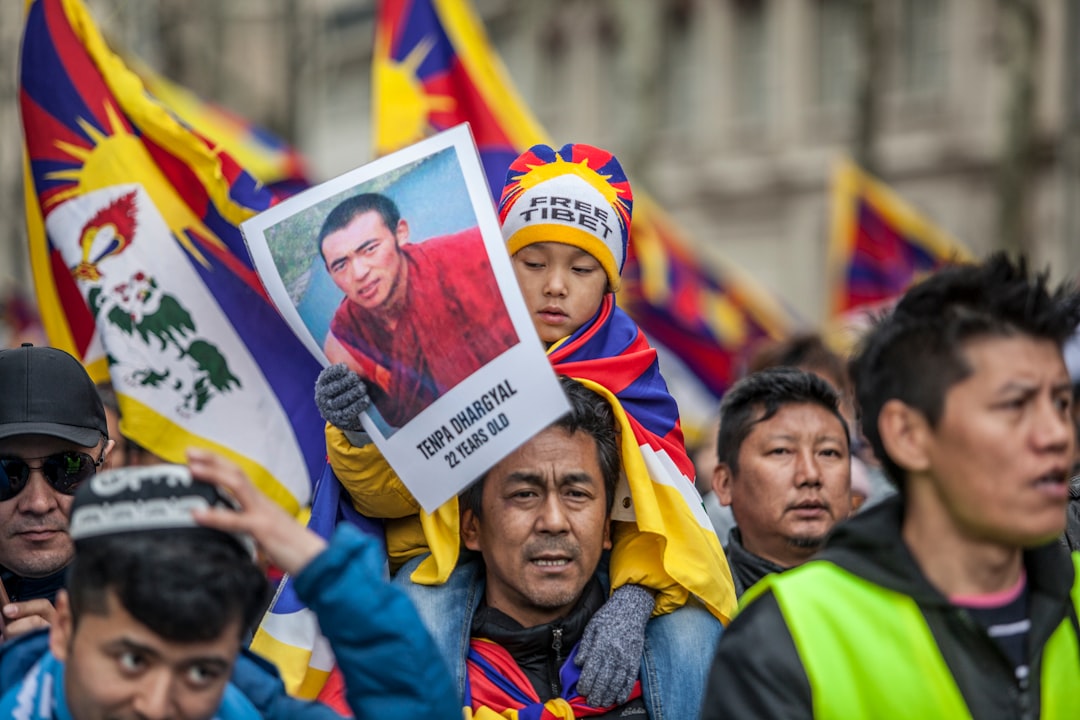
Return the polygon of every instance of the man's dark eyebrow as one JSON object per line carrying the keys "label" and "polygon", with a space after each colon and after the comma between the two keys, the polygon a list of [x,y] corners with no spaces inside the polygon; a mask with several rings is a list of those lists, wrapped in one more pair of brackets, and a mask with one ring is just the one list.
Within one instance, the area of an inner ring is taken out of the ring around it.
{"label": "man's dark eyebrow", "polygon": [[576,485],[594,485],[598,484],[597,478],[588,473],[583,471],[577,472],[568,472],[560,476],[557,481],[557,486]]}
{"label": "man's dark eyebrow", "polygon": [[539,472],[531,470],[519,470],[512,472],[505,477],[503,481],[504,484],[517,483],[533,486],[543,486],[545,482],[542,476]]}
{"label": "man's dark eyebrow", "polygon": [[[1025,396],[1033,395],[1039,393],[1039,387],[1037,384],[1021,381],[1008,381],[998,389],[998,395],[1007,395],[1011,393],[1020,393]],[[1055,395],[1059,394],[1072,393],[1072,385],[1070,381],[1062,381],[1051,386],[1050,392]]]}
{"label": "man's dark eyebrow", "polygon": [[153,648],[131,639],[122,637],[105,645],[106,649],[112,652],[121,651],[134,651],[140,654],[152,657],[156,659],[160,659],[160,653]]}
{"label": "man's dark eyebrow", "polygon": [[210,667],[219,672],[224,672],[229,669],[229,662],[223,658],[215,655],[216,656],[210,656],[191,658],[184,662],[183,666],[188,667],[197,666]]}
{"label": "man's dark eyebrow", "polygon": [[363,250],[380,241],[380,237],[374,237],[366,238],[356,245],[353,251],[354,252]]}
{"label": "man's dark eyebrow", "polygon": [[1073,386],[1070,381],[1066,381],[1053,386],[1051,390],[1052,394],[1067,394],[1071,395],[1073,391]]}
{"label": "man's dark eyebrow", "polygon": [[[130,651],[158,660],[162,657],[157,650],[129,638],[120,638],[107,644],[105,649],[111,652]],[[184,666],[200,665],[205,666],[212,666],[223,671],[229,667],[229,660],[218,655],[208,655],[203,657],[189,658],[184,662]]]}

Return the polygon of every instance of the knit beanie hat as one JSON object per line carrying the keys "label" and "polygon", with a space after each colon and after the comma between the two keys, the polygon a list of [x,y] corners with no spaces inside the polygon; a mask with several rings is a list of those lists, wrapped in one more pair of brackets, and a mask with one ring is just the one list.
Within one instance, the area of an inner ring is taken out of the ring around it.
{"label": "knit beanie hat", "polygon": [[626,257],[633,200],[631,188],[619,161],[609,152],[586,144],[567,144],[557,151],[546,145],[535,145],[510,164],[499,205],[499,217],[510,254],[530,244],[541,242],[557,242],[578,247],[597,259],[605,271],[612,290],[618,289],[620,276]]}

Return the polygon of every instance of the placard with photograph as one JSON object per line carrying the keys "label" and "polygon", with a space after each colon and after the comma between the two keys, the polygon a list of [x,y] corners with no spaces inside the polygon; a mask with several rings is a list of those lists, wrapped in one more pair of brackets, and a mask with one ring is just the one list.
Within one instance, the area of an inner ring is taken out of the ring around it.
{"label": "placard with photograph", "polygon": [[362,423],[388,461],[425,510],[432,511],[569,408],[522,300],[472,136],[466,123],[293,196],[240,225],[260,277],[274,303],[299,338],[324,365],[343,362],[363,377],[373,402]]}

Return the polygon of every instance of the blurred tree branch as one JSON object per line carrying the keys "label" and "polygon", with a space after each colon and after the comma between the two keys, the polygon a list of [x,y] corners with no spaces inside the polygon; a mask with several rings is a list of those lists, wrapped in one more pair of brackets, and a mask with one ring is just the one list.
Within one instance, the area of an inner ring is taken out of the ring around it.
{"label": "blurred tree branch", "polygon": [[998,244],[1001,249],[1014,254],[1029,251],[1027,211],[1031,173],[1036,91],[1034,76],[1041,30],[1041,19],[1036,0],[999,0],[1005,67],[1006,93],[1004,112],[1004,129],[997,180],[998,198]]}

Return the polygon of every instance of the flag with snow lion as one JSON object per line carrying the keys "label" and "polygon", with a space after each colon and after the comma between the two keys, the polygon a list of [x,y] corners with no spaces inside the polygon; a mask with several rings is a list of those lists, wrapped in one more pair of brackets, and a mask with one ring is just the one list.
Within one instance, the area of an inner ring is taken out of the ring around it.
{"label": "flag with snow lion", "polygon": [[117,392],[125,435],[167,461],[182,463],[187,446],[208,448],[237,461],[267,495],[294,513],[307,503],[325,461],[322,424],[311,394],[319,366],[276,313],[254,271],[237,225],[270,205],[274,198],[225,152],[182,122],[145,90],[142,83],[107,46],[80,0],[35,0],[28,4],[22,47],[20,101],[25,140],[26,207],[32,266],[43,320],[50,342],[81,359],[97,382],[111,381]]}

